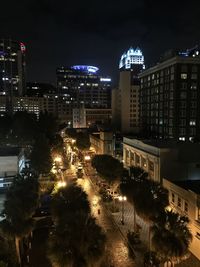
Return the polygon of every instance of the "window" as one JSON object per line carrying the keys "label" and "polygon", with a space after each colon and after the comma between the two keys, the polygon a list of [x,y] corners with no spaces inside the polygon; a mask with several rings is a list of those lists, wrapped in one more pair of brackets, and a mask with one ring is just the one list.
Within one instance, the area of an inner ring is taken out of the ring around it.
{"label": "window", "polygon": [[198,66],[194,65],[192,67],[192,72],[197,72],[197,67]]}
{"label": "window", "polygon": [[191,79],[196,80],[197,78],[197,74],[196,73],[192,73],[191,75]]}
{"label": "window", "polygon": [[186,82],[182,82],[181,85],[181,90],[186,90],[187,88],[187,83]]}
{"label": "window", "polygon": [[178,207],[181,207],[181,199],[182,198],[178,197],[178,202],[177,203]]}
{"label": "window", "polygon": [[191,90],[196,90],[197,88],[197,83],[193,82],[190,87]]}
{"label": "window", "polygon": [[197,220],[200,221],[200,208],[198,208],[197,216]]}
{"label": "window", "polygon": [[184,210],[187,214],[188,212],[188,204],[189,203],[185,202],[184,206]]}
{"label": "window", "polygon": [[196,232],[196,238],[200,239],[200,233],[198,232]]}
{"label": "window", "polygon": [[149,170],[152,172],[154,172],[154,163],[151,161],[149,161]]}
{"label": "window", "polygon": [[181,73],[181,79],[186,80],[187,78],[187,73]]}
{"label": "window", "polygon": [[183,99],[185,99],[187,95],[186,96],[186,92],[181,92],[180,94],[180,98]]}
{"label": "window", "polygon": [[173,204],[175,201],[175,196],[173,192],[172,194],[172,200]]}
{"label": "window", "polygon": [[189,122],[190,126],[195,126],[196,124],[196,120],[190,120],[190,124]]}

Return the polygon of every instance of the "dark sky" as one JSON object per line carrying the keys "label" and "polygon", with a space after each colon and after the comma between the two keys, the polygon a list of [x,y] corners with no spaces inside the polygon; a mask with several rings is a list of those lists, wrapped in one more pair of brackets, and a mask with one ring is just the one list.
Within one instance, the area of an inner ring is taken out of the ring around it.
{"label": "dark sky", "polygon": [[1,3],[0,27],[0,36],[3,38],[11,37],[24,42],[27,47],[27,66],[28,80],[35,81],[46,81],[55,82],[55,70],[57,66],[69,66],[75,64],[89,64],[98,66],[104,75],[111,75],[116,81],[118,74],[117,70],[119,59],[122,53],[131,46],[135,47],[138,46],[143,50],[145,58],[146,66],[156,62],[162,52],[171,48],[183,48],[192,47],[200,42],[200,1],[170,0],[92,0],[8,0]]}

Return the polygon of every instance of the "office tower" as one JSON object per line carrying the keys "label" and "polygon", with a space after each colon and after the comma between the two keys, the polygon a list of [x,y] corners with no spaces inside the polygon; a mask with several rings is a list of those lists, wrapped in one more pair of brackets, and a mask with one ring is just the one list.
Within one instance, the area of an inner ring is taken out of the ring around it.
{"label": "office tower", "polygon": [[98,74],[99,68],[92,66],[81,65],[77,65],[69,68],[62,67],[57,69],[57,87],[59,96],[61,96],[65,99],[67,104],[69,104],[74,108],[84,107],[87,108],[110,108],[111,104],[111,79],[107,77],[103,77]]}
{"label": "office tower", "polygon": [[0,94],[16,95],[20,96],[24,94],[25,90],[25,55],[26,49],[25,45],[21,42],[14,41],[9,39],[7,40],[1,39],[0,42]]}
{"label": "office tower", "polygon": [[12,113],[12,100],[13,96],[22,96],[25,92],[25,55],[26,49],[25,45],[21,42],[14,41],[10,39],[1,39],[0,42],[0,95],[6,95],[7,103],[6,102],[6,107],[7,111]]}
{"label": "office tower", "polygon": [[55,87],[52,85],[47,83],[31,82],[27,82],[26,87],[26,95],[30,97],[37,97],[35,96],[41,97],[45,95],[56,95],[57,91],[56,87]]}
{"label": "office tower", "polygon": [[144,61],[144,57],[141,50],[138,48],[135,49],[131,48],[126,52],[122,54],[119,65],[119,88],[112,90],[112,123],[115,128],[121,130],[122,133],[138,133],[139,129],[139,90],[140,82],[138,76],[141,70],[145,68]]}
{"label": "office tower", "polygon": [[140,108],[141,126],[143,130],[148,136],[157,138],[168,139],[173,138],[184,141],[191,140],[197,137],[200,138],[200,114],[199,110],[200,104],[200,60],[198,47],[186,50],[185,52],[175,51],[170,51],[163,56],[158,64],[146,70],[139,75],[141,80],[140,103],[141,107]]}

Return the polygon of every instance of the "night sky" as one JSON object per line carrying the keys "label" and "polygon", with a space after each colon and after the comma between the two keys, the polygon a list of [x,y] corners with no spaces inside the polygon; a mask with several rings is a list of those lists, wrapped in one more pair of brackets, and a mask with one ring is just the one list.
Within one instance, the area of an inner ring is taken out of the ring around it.
{"label": "night sky", "polygon": [[192,0],[188,1],[182,0],[158,0],[125,0],[121,1],[117,0],[64,0],[16,0],[8,1],[3,0],[1,4],[0,27],[1,38],[6,38],[10,37],[24,42],[27,47],[27,72],[29,81],[47,81],[55,83],[55,71],[57,66],[70,66],[74,64],[91,64],[99,67],[102,74],[111,76],[116,82],[118,75],[117,69],[120,55],[131,46],[135,47],[138,46],[143,50],[145,58],[145,62],[147,66],[157,62],[160,55],[165,51],[171,48],[179,48],[183,49],[192,47],[200,42],[200,2]]}

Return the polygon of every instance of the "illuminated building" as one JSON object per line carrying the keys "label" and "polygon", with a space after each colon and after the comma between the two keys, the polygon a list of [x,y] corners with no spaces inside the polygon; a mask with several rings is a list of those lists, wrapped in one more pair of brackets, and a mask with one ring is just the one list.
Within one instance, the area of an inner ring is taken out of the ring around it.
{"label": "illuminated building", "polygon": [[29,81],[26,85],[26,95],[29,96],[33,97],[36,96],[41,97],[45,95],[56,95],[57,92],[55,87],[53,85],[46,83],[30,82]]}
{"label": "illuminated building", "polygon": [[139,129],[139,92],[140,82],[138,76],[140,72],[144,69],[144,57],[141,50],[138,48],[134,49],[130,48],[127,52],[122,55],[120,60],[119,67],[120,72],[119,83],[119,87],[112,91],[112,123],[114,127],[118,129],[123,133],[138,133]]}
{"label": "illuminated building", "polygon": [[111,104],[111,79],[107,77],[106,78],[102,77],[98,74],[99,69],[97,67],[84,65],[77,65],[70,68],[61,67],[57,69],[57,87],[59,96],[61,96],[65,99],[67,104],[69,104],[74,108],[78,108],[83,106],[86,108],[110,108]]}
{"label": "illuminated building", "polygon": [[119,64],[119,69],[130,69],[134,66],[135,69],[136,65],[140,65],[139,66],[141,65],[141,68],[139,69],[145,69],[144,61],[144,57],[142,51],[138,48],[134,49],[131,47],[126,53],[125,51],[121,57]]}
{"label": "illuminated building", "polygon": [[193,49],[187,50],[186,52],[172,51],[168,52],[163,56],[158,64],[142,72],[139,76],[141,80],[140,103],[140,111],[141,125],[143,132],[150,137],[156,138],[169,139],[174,138],[177,140],[184,141],[193,140],[195,137],[200,138],[200,112],[199,114],[200,98],[199,86],[200,80],[200,59],[198,46]]}
{"label": "illuminated building", "polygon": [[25,56],[26,48],[24,44],[23,43],[11,40],[7,40],[1,39],[0,42],[0,95],[6,95],[7,97],[7,110],[12,113],[12,97],[15,96],[22,96],[25,92]]}
{"label": "illuminated building", "polygon": [[18,95],[20,96],[24,94],[25,86],[25,53],[26,49],[24,44],[16,41],[10,40],[2,40],[4,39],[0,40],[0,93],[3,94]]}

